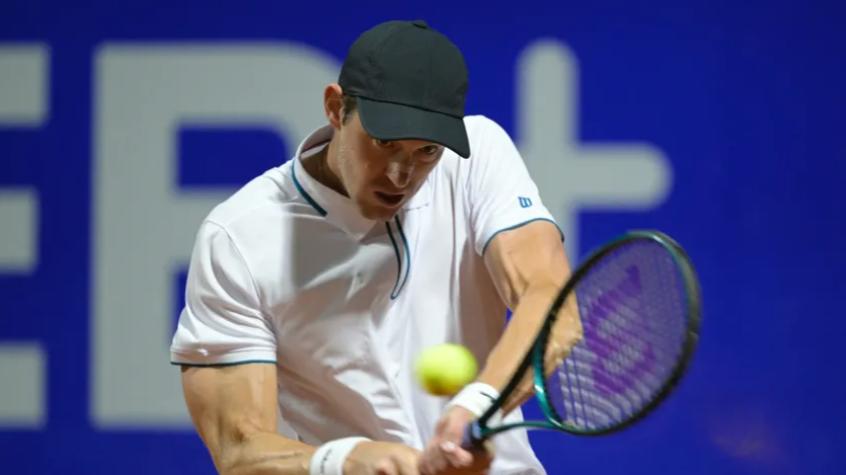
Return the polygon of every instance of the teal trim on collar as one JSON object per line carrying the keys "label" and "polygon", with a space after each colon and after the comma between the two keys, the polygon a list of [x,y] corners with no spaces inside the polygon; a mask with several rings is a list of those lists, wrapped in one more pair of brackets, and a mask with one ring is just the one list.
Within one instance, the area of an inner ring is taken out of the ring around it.
{"label": "teal trim on collar", "polygon": [[269,360],[246,360],[242,361],[227,363],[216,363],[204,364],[184,363],[171,361],[170,364],[175,366],[196,367],[224,367],[240,365],[257,363],[258,364],[272,364],[274,365],[278,362]]}
{"label": "teal trim on collar", "polygon": [[486,250],[494,238],[500,233],[518,228],[530,223],[537,221],[546,221],[552,223],[560,233],[562,242],[564,241],[564,234],[558,226],[553,220],[546,218],[535,218],[520,223],[515,225],[504,228],[497,231],[488,239],[483,248],[481,255],[484,256]]}
{"label": "teal trim on collar", "polygon": [[292,168],[292,175],[295,186],[298,191],[302,196],[320,215],[325,217],[327,213],[304,189],[299,182],[296,176],[296,164],[293,164]]}
{"label": "teal trim on collar", "polygon": [[[401,256],[401,254],[389,222],[385,222],[389,237],[393,246],[397,260],[398,270],[396,281],[390,295],[391,301],[398,297],[406,282],[410,271],[410,249],[398,216],[395,217],[396,226],[403,244],[404,252]],[[405,261],[405,266],[402,265]]]}
{"label": "teal trim on collar", "polygon": [[398,267],[396,280],[390,295],[391,300],[395,299],[398,294],[397,292],[397,288],[399,284],[402,273],[402,260],[399,249],[397,245],[390,226],[390,222],[385,222],[386,229],[387,229],[389,238],[394,249]]}
{"label": "teal trim on collar", "polygon": [[397,296],[401,290],[404,286],[410,273],[410,267],[411,263],[410,258],[410,249],[403,229],[398,215],[394,217],[405,251],[406,263],[405,274],[397,292]]}

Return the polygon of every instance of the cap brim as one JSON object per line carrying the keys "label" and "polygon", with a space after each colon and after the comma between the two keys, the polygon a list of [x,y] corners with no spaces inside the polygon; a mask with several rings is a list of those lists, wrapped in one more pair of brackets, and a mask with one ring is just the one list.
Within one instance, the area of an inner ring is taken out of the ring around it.
{"label": "cap brim", "polygon": [[467,158],[471,155],[465,125],[462,119],[449,115],[395,103],[381,102],[368,99],[358,96],[357,101],[360,120],[367,133],[373,137],[383,140],[426,140],[442,145],[450,149],[462,157]]}

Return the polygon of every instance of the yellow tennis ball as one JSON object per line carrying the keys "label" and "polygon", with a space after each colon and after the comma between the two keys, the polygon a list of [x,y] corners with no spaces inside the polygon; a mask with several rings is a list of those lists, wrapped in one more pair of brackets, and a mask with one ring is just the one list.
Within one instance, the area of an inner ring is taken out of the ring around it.
{"label": "yellow tennis ball", "polygon": [[477,363],[474,356],[466,347],[456,344],[440,344],[425,349],[417,358],[415,368],[418,380],[424,390],[431,394],[441,396],[449,396],[453,395],[466,385],[473,381],[477,372]]}

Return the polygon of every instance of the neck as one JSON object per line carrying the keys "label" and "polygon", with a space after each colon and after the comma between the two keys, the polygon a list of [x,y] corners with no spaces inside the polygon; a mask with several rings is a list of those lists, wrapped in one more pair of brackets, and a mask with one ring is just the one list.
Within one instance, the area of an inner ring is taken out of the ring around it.
{"label": "neck", "polygon": [[328,145],[318,153],[309,157],[302,162],[304,168],[315,180],[344,196],[348,196],[347,192],[342,182],[339,177],[336,164],[338,145],[337,147],[336,138],[333,136]]}

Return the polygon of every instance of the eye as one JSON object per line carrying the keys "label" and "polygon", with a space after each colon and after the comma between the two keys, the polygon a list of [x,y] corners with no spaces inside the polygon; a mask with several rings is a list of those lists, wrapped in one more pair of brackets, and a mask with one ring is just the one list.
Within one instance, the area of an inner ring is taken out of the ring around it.
{"label": "eye", "polygon": [[429,163],[433,162],[439,158],[442,150],[442,146],[431,144],[426,146],[422,147],[417,150],[418,154],[419,160],[424,163]]}
{"label": "eye", "polygon": [[378,147],[383,148],[392,148],[394,144],[394,142],[392,141],[375,138],[373,138],[373,141]]}
{"label": "eye", "polygon": [[432,144],[421,148],[420,151],[425,155],[433,156],[437,154],[440,150],[441,147],[437,145]]}

